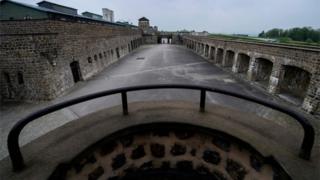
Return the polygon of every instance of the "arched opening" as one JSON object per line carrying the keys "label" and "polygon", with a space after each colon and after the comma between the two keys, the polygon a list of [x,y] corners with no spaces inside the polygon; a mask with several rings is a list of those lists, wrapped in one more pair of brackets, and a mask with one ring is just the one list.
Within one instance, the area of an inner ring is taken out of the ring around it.
{"label": "arched opening", "polygon": [[239,65],[238,69],[238,73],[244,73],[246,74],[248,70],[250,61],[250,56],[249,56],[245,54],[240,53],[238,56],[238,64],[239,62],[238,66]]}
{"label": "arched opening", "polygon": [[280,83],[280,93],[282,97],[284,97],[291,102],[295,103],[296,104],[301,104],[307,93],[311,77],[311,73],[300,68],[293,66],[284,66],[284,74],[282,79]]}
{"label": "arched opening", "polygon": [[255,80],[257,81],[265,87],[267,87],[269,83],[270,77],[272,72],[273,64],[270,60],[263,58],[257,58],[257,71]]}
{"label": "arched opening", "polygon": [[222,64],[223,59],[223,55],[224,51],[222,48],[218,48],[217,52],[217,56],[216,63],[218,64]]}
{"label": "arched opening", "polygon": [[215,58],[215,47],[211,47],[210,57],[211,55],[210,59],[214,60]]}
{"label": "arched opening", "polygon": [[70,63],[70,66],[73,77],[74,83],[78,83],[77,82],[81,81],[82,77],[81,76],[80,66],[78,61],[72,61],[74,62]]}
{"label": "arched opening", "polygon": [[209,57],[209,45],[206,45],[205,48],[205,57]]}
{"label": "arched opening", "polygon": [[224,66],[227,67],[232,67],[234,60],[235,53],[233,51],[229,50],[227,51],[226,52],[226,57]]}

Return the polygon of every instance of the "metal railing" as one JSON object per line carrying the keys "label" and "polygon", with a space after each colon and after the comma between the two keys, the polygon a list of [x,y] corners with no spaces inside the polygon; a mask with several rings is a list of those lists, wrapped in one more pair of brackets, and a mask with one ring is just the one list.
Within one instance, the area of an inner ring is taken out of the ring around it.
{"label": "metal railing", "polygon": [[312,149],[314,142],[314,128],[304,116],[286,107],[281,106],[277,104],[253,97],[237,93],[222,89],[211,87],[191,85],[178,85],[167,84],[163,85],[150,85],[127,87],[104,91],[80,97],[63,102],[50,106],[38,111],[33,113],[21,120],[16,123],[9,133],[7,141],[8,145],[8,149],[14,171],[22,170],[25,166],[23,157],[20,150],[19,141],[19,136],[23,128],[29,123],[35,120],[40,117],[56,111],[73,105],[91,100],[98,98],[116,94],[121,94],[122,102],[123,115],[129,115],[127,97],[127,92],[137,91],[141,90],[160,89],[179,89],[200,90],[200,112],[205,112],[206,98],[206,92],[212,92],[226,95],[249,101],[268,107],[286,114],[290,116],[294,119],[299,122],[302,127],[304,131],[304,135],[302,144],[301,144],[299,156],[302,158],[307,160],[310,159]]}

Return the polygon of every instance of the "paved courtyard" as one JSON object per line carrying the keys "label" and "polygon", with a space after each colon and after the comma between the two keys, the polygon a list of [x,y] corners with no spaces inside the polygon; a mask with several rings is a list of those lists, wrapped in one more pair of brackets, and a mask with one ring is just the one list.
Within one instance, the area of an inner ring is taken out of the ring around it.
{"label": "paved courtyard", "polygon": [[[69,99],[96,92],[121,87],[150,84],[192,84],[209,86],[223,88],[240,93],[257,97],[279,103],[286,103],[270,95],[263,91],[233,77],[234,76],[209,63],[201,57],[195,54],[183,46],[169,45],[145,45],[120,60],[89,80],[79,83],[63,96],[54,100],[49,102],[27,103],[6,102],[0,106],[0,140],[1,144],[0,151],[0,159],[7,156],[6,138],[9,131],[17,121],[29,113],[49,105]],[[119,95],[115,95],[106,98],[102,98],[70,107],[42,118],[34,123],[32,123],[25,128],[21,135],[21,145],[25,144],[53,129],[87,114],[112,106],[119,105],[121,100]],[[300,126],[288,117],[282,114],[261,106],[221,95],[211,93],[207,95],[207,101],[211,103],[234,108],[251,113],[255,113],[270,119],[270,123],[275,123],[287,130],[289,135],[301,132]],[[188,90],[148,90],[128,94],[128,98],[129,102],[155,100],[186,100],[199,102],[199,92]],[[316,125],[319,130],[319,123]]]}

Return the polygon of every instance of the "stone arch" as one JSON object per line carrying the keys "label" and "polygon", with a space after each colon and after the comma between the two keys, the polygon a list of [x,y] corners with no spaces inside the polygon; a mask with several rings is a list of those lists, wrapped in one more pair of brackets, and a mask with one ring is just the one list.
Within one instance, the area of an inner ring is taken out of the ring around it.
{"label": "stone arch", "polygon": [[284,95],[285,97],[290,98],[291,101],[297,104],[301,104],[304,98],[306,97],[311,78],[311,73],[299,67],[293,66],[283,65],[282,67],[283,71],[280,83],[280,94]]}
{"label": "stone arch", "polygon": [[239,53],[238,56],[237,63],[238,61],[238,71],[236,72],[241,73],[247,73],[248,69],[249,69],[250,59],[251,59],[249,55],[243,53]]}
{"label": "stone arch", "polygon": [[235,54],[236,53],[232,50],[227,50],[226,53],[224,65],[226,67],[232,67],[234,62]]}
{"label": "stone arch", "polygon": [[268,83],[270,79],[270,77],[272,73],[273,66],[273,62],[271,60],[264,58],[256,58],[256,62],[257,68],[256,76],[255,80],[258,81],[265,82],[263,83]]}
{"label": "stone arch", "polygon": [[223,60],[224,53],[224,49],[223,48],[219,48],[217,49],[216,62],[218,64],[222,64]]}

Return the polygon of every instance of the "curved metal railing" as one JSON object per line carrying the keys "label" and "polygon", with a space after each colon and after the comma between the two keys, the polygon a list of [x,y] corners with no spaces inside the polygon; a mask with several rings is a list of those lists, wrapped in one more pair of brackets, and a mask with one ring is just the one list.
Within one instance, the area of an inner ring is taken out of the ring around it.
{"label": "curved metal railing", "polygon": [[73,105],[91,100],[98,98],[116,94],[121,94],[122,100],[123,115],[128,115],[127,92],[143,90],[158,89],[181,89],[200,90],[200,112],[205,112],[206,96],[206,92],[212,92],[226,95],[242,99],[249,101],[268,107],[286,114],[292,117],[299,122],[302,127],[304,131],[304,135],[302,144],[301,144],[299,156],[304,159],[310,159],[312,149],[314,142],[314,128],[305,117],[298,113],[286,107],[281,106],[264,100],[218,88],[202,86],[192,85],[183,85],[165,84],[163,85],[147,85],[139,86],[127,87],[104,91],[80,97],[63,102],[50,106],[38,111],[33,113],[26,117],[16,123],[9,133],[7,141],[8,145],[9,156],[10,156],[13,168],[13,170],[17,171],[22,170],[25,166],[22,154],[21,153],[19,143],[19,136],[23,128],[29,123],[35,120],[40,117],[56,111]]}

